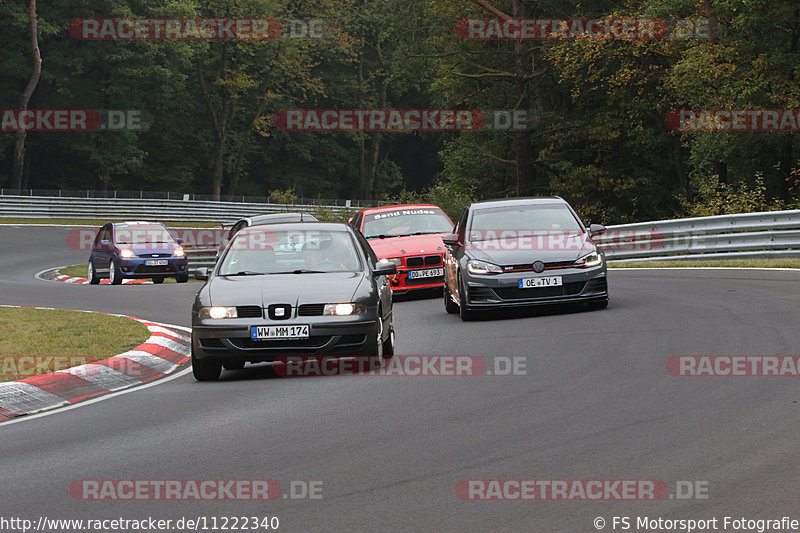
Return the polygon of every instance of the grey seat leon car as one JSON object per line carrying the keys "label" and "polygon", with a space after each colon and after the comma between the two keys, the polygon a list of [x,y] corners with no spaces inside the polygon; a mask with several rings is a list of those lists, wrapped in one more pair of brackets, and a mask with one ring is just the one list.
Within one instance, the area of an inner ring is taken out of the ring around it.
{"label": "grey seat leon car", "polygon": [[243,368],[246,362],[270,362],[281,356],[351,356],[390,357],[394,352],[394,329],[391,288],[387,277],[397,272],[395,264],[379,261],[363,236],[345,224],[305,222],[273,224],[246,228],[237,233],[211,270],[202,268],[196,271],[196,277],[207,280],[196,296],[192,310],[192,338],[191,355],[194,377],[201,381],[218,379],[223,368],[230,370]]}
{"label": "grey seat leon car", "polygon": [[608,305],[607,268],[603,253],[598,250],[592,238],[606,231],[602,225],[593,224],[587,229],[571,206],[560,197],[494,199],[473,203],[463,210],[451,234],[442,238],[446,248],[444,262],[444,305],[447,313],[459,313],[462,319],[470,320],[478,310],[570,303],[584,303],[593,308],[602,308]]}

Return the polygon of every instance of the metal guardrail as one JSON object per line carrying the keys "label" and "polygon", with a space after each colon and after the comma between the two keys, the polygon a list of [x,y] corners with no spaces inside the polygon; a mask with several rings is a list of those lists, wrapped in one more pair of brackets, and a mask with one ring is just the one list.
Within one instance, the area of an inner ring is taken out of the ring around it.
{"label": "metal guardrail", "polygon": [[187,255],[189,269],[191,273],[202,267],[212,268],[216,262],[216,249],[185,249],[186,257]]}
{"label": "metal guardrail", "polygon": [[[609,226],[606,233],[595,239],[609,260],[621,262],[684,259],[759,258],[779,258],[800,257],[800,210],[790,210],[690,218]],[[108,220],[156,219],[163,221],[230,223],[244,217],[258,214],[297,211],[318,213],[323,210],[329,214],[343,218],[355,212],[359,208],[334,205],[308,205],[163,199],[81,198],[0,195],[0,221],[5,217],[34,218],[92,218]],[[193,268],[214,265],[213,250],[196,249],[189,251]]]}
{"label": "metal guardrail", "polygon": [[355,212],[358,208],[333,205],[305,205],[262,203],[225,202],[186,200],[87,198],[71,198],[24,196],[0,196],[0,221],[5,217],[36,218],[94,218],[108,220],[122,220],[155,219],[161,221],[204,222],[233,222],[241,218],[259,214],[276,213],[289,211],[318,213],[324,211],[338,217],[344,217]]}
{"label": "metal guardrail", "polygon": [[698,260],[738,258],[789,258],[800,257],[800,210],[790,210],[690,218],[632,224],[609,226],[605,234],[595,239],[609,260],[622,262],[631,261],[679,260],[689,259]]}

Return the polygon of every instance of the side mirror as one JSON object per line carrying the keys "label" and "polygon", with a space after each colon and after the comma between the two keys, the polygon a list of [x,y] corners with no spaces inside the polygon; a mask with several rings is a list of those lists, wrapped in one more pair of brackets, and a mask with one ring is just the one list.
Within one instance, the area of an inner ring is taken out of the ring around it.
{"label": "side mirror", "polygon": [[443,243],[448,246],[452,246],[458,243],[458,235],[454,233],[444,236],[442,239]]}
{"label": "side mirror", "polygon": [[209,276],[207,267],[201,267],[195,270],[195,278],[198,280],[204,280],[202,281],[208,280]]}
{"label": "side mirror", "polygon": [[374,278],[385,275],[393,275],[397,273],[397,267],[394,263],[386,262],[378,262],[373,271]]}
{"label": "side mirror", "polygon": [[176,241],[178,245],[179,245],[183,244],[184,240],[181,238],[177,238]]}
{"label": "side mirror", "polygon": [[600,224],[591,224],[589,228],[590,237],[591,236],[600,235],[606,232],[606,227]]}

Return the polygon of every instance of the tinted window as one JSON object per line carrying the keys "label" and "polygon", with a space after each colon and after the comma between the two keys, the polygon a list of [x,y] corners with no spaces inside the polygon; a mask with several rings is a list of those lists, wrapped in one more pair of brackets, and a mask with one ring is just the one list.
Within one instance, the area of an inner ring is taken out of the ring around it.
{"label": "tinted window", "polygon": [[368,239],[383,235],[389,237],[418,234],[449,233],[453,224],[440,208],[432,207],[417,208],[400,209],[369,214],[364,215],[363,228],[362,232]]}
{"label": "tinted window", "polygon": [[173,237],[163,225],[157,224],[138,224],[134,225],[116,225],[114,233],[114,242],[117,244],[133,244],[156,243],[167,243],[174,242]]}
{"label": "tinted window", "polygon": [[576,233],[580,233],[582,230],[579,222],[566,204],[539,204],[537,205],[519,205],[474,209],[469,232],[469,241],[482,240],[503,231],[518,231],[522,230],[538,232],[550,232],[554,231]]}
{"label": "tinted window", "polygon": [[265,228],[238,233],[221,261],[219,275],[231,275],[243,272],[258,274],[288,274],[296,272],[339,272],[363,270],[363,266],[356,248],[356,243],[347,231],[293,230]]}

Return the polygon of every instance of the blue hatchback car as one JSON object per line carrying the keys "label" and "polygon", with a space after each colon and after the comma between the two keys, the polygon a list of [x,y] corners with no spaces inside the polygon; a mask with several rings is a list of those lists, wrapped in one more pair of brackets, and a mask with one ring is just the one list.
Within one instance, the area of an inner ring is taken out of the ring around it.
{"label": "blue hatchback car", "polygon": [[108,278],[113,286],[122,283],[123,279],[134,279],[149,278],[155,283],[162,283],[166,277],[175,277],[177,282],[182,283],[189,281],[188,262],[181,244],[182,240],[175,240],[164,225],[157,222],[137,221],[109,223],[100,228],[93,242],[91,254],[88,263],[88,277],[90,284],[99,284],[102,278]]}

